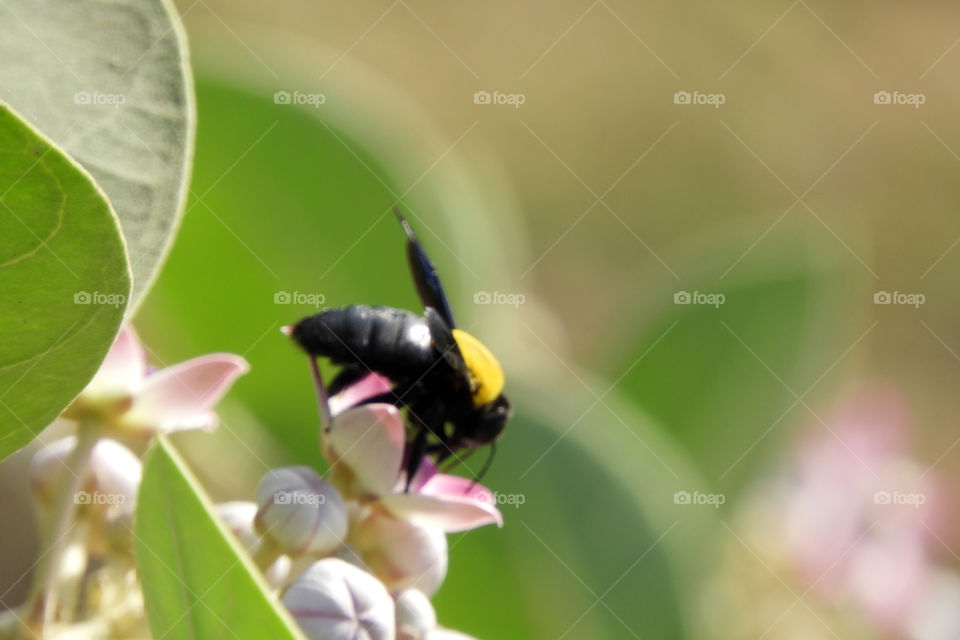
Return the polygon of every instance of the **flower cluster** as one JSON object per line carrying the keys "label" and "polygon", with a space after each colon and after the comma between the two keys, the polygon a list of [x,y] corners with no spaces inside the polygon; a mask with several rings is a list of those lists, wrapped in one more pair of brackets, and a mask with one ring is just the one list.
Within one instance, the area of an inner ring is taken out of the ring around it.
{"label": "flower cluster", "polygon": [[[326,480],[308,466],[271,469],[260,482],[256,501],[218,504],[218,513],[263,570],[265,579],[310,639],[469,640],[467,636],[439,627],[430,599],[445,578],[447,567],[447,533],[503,521],[490,491],[465,478],[443,474],[428,460],[408,483],[402,470],[406,452],[406,426],[399,410],[392,405],[363,402],[390,389],[390,381],[372,373],[331,399],[325,409],[331,419],[321,434],[320,445],[330,467]],[[248,366],[241,357],[229,354],[209,354],[161,370],[150,369],[143,346],[131,328],[122,329],[96,376],[63,415],[75,431],[43,447],[33,458],[30,475],[42,531],[48,540],[47,561],[38,569],[33,594],[21,612],[0,617],[0,637],[8,628],[45,637],[63,634],[82,639],[149,636],[133,553],[131,522],[142,472],[142,443],[155,434],[216,426],[215,405]]]}
{"label": "flower cluster", "polygon": [[[738,537],[731,544],[728,564],[710,590],[716,611],[740,612],[741,624],[755,624],[742,632],[746,635],[764,634],[776,639],[781,630],[804,628],[805,637],[885,637],[918,640],[960,637],[960,620],[956,606],[960,599],[960,575],[937,560],[950,512],[942,484],[930,465],[922,465],[910,456],[907,438],[910,422],[903,402],[895,389],[870,387],[851,396],[825,421],[830,429],[818,429],[797,446],[788,472],[773,476],[747,500],[733,527]],[[746,574],[746,567],[755,566],[760,558],[760,577]],[[794,580],[798,586],[781,593],[780,587],[787,584],[781,576]],[[798,593],[804,593],[804,607],[795,606]],[[761,592],[765,607],[755,607]]]}
{"label": "flower cluster", "polygon": [[309,467],[288,467],[270,470],[259,483],[257,504],[243,503],[220,505],[233,530],[243,539],[308,637],[312,639],[365,638],[375,639],[436,640],[467,637],[439,627],[429,599],[441,585],[447,571],[447,533],[465,530],[492,523],[503,524],[491,491],[465,478],[441,473],[427,460],[408,485],[402,469],[406,450],[406,432],[403,417],[394,405],[363,402],[390,390],[389,380],[371,373],[329,400],[331,423],[321,432],[320,445],[331,467],[326,480]]}
{"label": "flower cluster", "polygon": [[20,615],[15,612],[0,621],[0,629],[13,628],[31,637],[59,637],[59,633],[72,638],[149,637],[133,554],[131,522],[142,472],[141,459],[133,450],[142,450],[144,441],[156,434],[199,428],[212,429],[218,421],[212,409],[237,379],[249,369],[245,359],[231,354],[209,354],[159,370],[150,369],[142,343],[131,328],[122,329],[94,378],[63,415],[65,425],[74,432],[43,446],[31,461],[30,476],[40,527],[47,544],[35,572],[32,592]]}

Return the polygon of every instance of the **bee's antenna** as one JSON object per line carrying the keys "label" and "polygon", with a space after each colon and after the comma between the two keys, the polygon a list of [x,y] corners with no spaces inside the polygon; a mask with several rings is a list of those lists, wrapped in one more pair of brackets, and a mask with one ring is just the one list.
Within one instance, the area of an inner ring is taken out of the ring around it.
{"label": "bee's antenna", "polygon": [[490,469],[496,454],[496,441],[490,442],[490,454],[484,464],[479,474],[477,474],[470,488],[471,491],[483,478]]}
{"label": "bee's antenna", "polygon": [[461,464],[465,463],[476,450],[477,449],[470,449],[463,455],[454,454],[454,458],[440,471],[443,473],[447,473]]}

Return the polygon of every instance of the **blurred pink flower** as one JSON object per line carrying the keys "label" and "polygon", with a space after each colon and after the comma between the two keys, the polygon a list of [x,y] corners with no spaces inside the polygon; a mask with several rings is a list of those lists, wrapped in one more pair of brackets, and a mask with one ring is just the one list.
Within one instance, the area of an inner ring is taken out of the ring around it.
{"label": "blurred pink flower", "polygon": [[222,353],[205,355],[156,371],[149,371],[144,350],[132,327],[122,329],[96,375],[65,414],[68,418],[82,418],[93,415],[123,432],[145,435],[197,428],[213,429],[217,420],[212,408],[231,387],[236,378],[248,371],[249,367],[243,357]]}
{"label": "blurred pink flower", "polygon": [[793,562],[803,580],[822,598],[835,603],[854,602],[879,630],[901,633],[920,609],[934,567],[929,550],[932,521],[944,512],[932,474],[908,457],[909,422],[902,398],[894,389],[870,387],[853,395],[826,421],[830,430],[821,430],[798,448],[794,473],[787,481],[781,498],[785,514],[786,541]]}
{"label": "blurred pink flower", "polygon": [[409,492],[404,492],[403,464],[406,440],[405,424],[400,411],[394,406],[386,403],[356,404],[390,389],[389,381],[376,374],[371,374],[330,399],[329,404],[333,418],[331,425],[321,433],[321,444],[333,471],[332,476],[340,482],[345,492],[356,495],[395,515],[420,525],[436,527],[447,532],[463,531],[492,523],[502,526],[502,515],[495,505],[494,495],[489,489],[463,477],[438,473],[432,462],[426,459],[409,486]]}

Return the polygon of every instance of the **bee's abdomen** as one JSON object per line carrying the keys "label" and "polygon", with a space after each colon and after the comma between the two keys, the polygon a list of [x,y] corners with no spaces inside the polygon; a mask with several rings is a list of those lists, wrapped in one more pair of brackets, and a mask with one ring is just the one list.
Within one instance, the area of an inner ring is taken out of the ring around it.
{"label": "bee's abdomen", "polygon": [[310,354],[330,358],[336,365],[356,364],[392,378],[405,377],[429,370],[434,363],[435,357],[428,325],[423,317],[410,311],[386,307],[356,305],[341,308],[326,310],[304,319],[294,327],[292,337]]}

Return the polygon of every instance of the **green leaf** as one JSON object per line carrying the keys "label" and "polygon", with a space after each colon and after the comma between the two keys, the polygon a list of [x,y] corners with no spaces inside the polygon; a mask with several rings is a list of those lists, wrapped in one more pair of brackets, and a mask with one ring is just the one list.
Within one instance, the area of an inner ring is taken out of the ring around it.
{"label": "green leaf", "polygon": [[0,102],[0,289],[2,296],[0,312],[0,460],[28,443],[73,400],[95,373],[119,329],[130,292],[130,272],[117,220],[104,196],[86,172],[49,141]]}
{"label": "green leaf", "polygon": [[224,528],[213,512],[213,505],[176,451],[161,436],[146,454],[135,520],[136,560],[150,626],[155,637],[173,640],[183,638],[212,640],[218,638],[233,640],[254,639],[299,639],[303,636],[290,616],[274,597],[238,541]]}
{"label": "green leaf", "polygon": [[[715,244],[709,257],[699,256],[700,276],[662,289],[649,288],[644,297],[644,318],[634,322],[636,338],[612,347],[615,357],[608,373],[614,378],[624,375],[618,387],[659,421],[686,447],[711,483],[727,491],[734,491],[756,471],[758,465],[783,444],[794,420],[815,419],[797,399],[809,389],[815,394],[819,376],[843,370],[841,355],[870,324],[850,325],[853,314],[842,314],[839,290],[853,291],[852,285],[841,285],[842,272],[833,253],[813,252],[802,237],[793,236],[787,244],[769,238],[726,275],[720,277],[750,240]],[[677,291],[723,294],[725,299],[721,305],[673,303]]]}
{"label": "green leaf", "polygon": [[60,145],[90,172],[109,198],[120,219],[132,263],[134,287],[130,308],[131,314],[153,280],[173,240],[182,212],[190,173],[194,120],[192,81],[186,63],[186,44],[179,19],[169,1],[160,0],[79,1],[75,0],[7,0],[0,5],[3,36],[0,40],[0,96]]}
{"label": "green leaf", "polygon": [[[506,629],[518,630],[515,637],[683,638],[696,604],[684,595],[693,592],[707,570],[717,511],[711,507],[673,504],[676,491],[706,491],[705,483],[690,466],[680,447],[659,431],[656,425],[613,391],[600,402],[584,386],[545,371],[533,378],[511,380],[511,396],[520,406],[498,445],[496,462],[483,482],[500,495],[505,528],[473,531],[456,540],[448,579],[435,602],[451,625],[481,637],[502,637]],[[498,605],[477,606],[475,593],[492,593]],[[511,503],[510,496],[523,496],[522,504]],[[482,462],[468,462],[475,472]],[[602,384],[588,379],[592,386],[607,388]]]}

